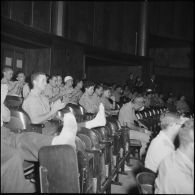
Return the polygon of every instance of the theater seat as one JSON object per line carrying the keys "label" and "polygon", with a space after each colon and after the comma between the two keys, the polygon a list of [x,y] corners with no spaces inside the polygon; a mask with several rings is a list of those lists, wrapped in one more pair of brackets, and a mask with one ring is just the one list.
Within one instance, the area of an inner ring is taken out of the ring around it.
{"label": "theater seat", "polygon": [[156,177],[156,175],[152,173],[146,172],[141,172],[136,175],[136,180],[137,184],[140,194],[154,194],[154,184]]}
{"label": "theater seat", "polygon": [[5,105],[10,109],[19,109],[21,107],[23,100],[23,98],[18,96],[7,95],[5,101]]}
{"label": "theater seat", "polygon": [[32,124],[29,117],[28,116],[24,111],[20,110],[10,110],[10,121],[6,124],[4,125],[12,131],[17,132],[15,133],[28,132],[33,132],[42,133],[42,128],[45,126],[42,124]]}
{"label": "theater seat", "polygon": [[40,172],[40,179],[41,193],[80,193],[79,179],[78,174],[79,176],[77,156],[75,150],[72,146],[68,145],[57,145],[55,146],[46,146],[41,148],[39,152]]}

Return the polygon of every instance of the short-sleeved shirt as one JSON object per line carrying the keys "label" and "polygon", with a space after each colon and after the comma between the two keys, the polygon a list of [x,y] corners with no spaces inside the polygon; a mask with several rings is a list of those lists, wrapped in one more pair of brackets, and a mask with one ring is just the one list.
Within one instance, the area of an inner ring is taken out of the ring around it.
{"label": "short-sleeved shirt", "polygon": [[7,84],[8,86],[8,95],[18,95],[17,90],[18,92],[18,88],[17,81],[7,81],[4,77],[1,81],[1,84]]}
{"label": "short-sleeved shirt", "polygon": [[83,106],[83,107],[86,111],[88,113],[96,113],[98,112],[98,108],[94,103],[93,98],[92,100],[92,96],[90,96],[85,93],[84,93],[81,98],[79,102],[80,105]]}
{"label": "short-sleeved shirt", "polygon": [[108,111],[113,109],[113,105],[111,103],[108,99],[109,98],[103,97],[101,99],[102,104],[103,103],[105,110],[107,110]]}
{"label": "short-sleeved shirt", "polygon": [[115,92],[114,90],[113,95],[115,98],[116,102],[120,102],[121,94],[116,91]]}
{"label": "short-sleeved shirt", "polygon": [[129,128],[133,128],[134,126],[134,121],[137,121],[138,120],[135,114],[135,111],[133,107],[132,102],[127,102],[129,103],[124,104],[120,110],[119,113],[119,118],[118,118],[121,125],[122,126],[126,126],[126,124]]}
{"label": "short-sleeved shirt", "polygon": [[98,109],[99,107],[99,106],[102,101],[101,102],[101,97],[97,96],[97,94],[95,92],[92,96],[92,100]]}
{"label": "short-sleeved shirt", "polygon": [[24,100],[22,106],[23,110],[28,114],[30,118],[32,123],[36,123],[36,121],[34,120],[37,115],[42,115],[50,112],[50,106],[48,98],[43,95],[44,94],[37,95],[34,91],[33,89],[32,89],[29,94],[27,98],[25,99]]}
{"label": "short-sleeved shirt", "polygon": [[154,172],[157,172],[160,164],[163,159],[169,154],[175,150],[175,147],[173,143],[166,135],[163,131],[162,129],[160,132],[151,142],[148,149],[145,160],[145,167],[148,168]]}
{"label": "short-sleeved shirt", "polygon": [[25,98],[29,95],[30,91],[30,88],[28,84],[29,83],[25,83],[24,87],[23,88],[22,95],[23,93],[23,98]]}
{"label": "short-sleeved shirt", "polygon": [[63,88],[63,90],[62,90],[64,95],[63,96],[63,101],[62,99],[63,103],[65,101],[69,101],[66,103],[71,103],[71,100],[73,91],[73,87],[67,87],[66,84]]}
{"label": "short-sleeved shirt", "polygon": [[155,181],[155,194],[194,194],[194,165],[192,161],[190,161],[188,157],[179,149],[176,150],[164,158],[161,163],[159,167],[159,172],[157,177]]}
{"label": "short-sleeved shirt", "polygon": [[48,83],[45,89],[44,94],[47,98],[49,98],[50,101],[51,99],[52,98],[59,94],[59,88],[55,87],[53,87],[49,84]]}
{"label": "short-sleeved shirt", "polygon": [[83,94],[83,93],[80,89],[74,88],[74,91],[73,89],[72,94],[71,103],[78,104],[79,104],[79,101]]}

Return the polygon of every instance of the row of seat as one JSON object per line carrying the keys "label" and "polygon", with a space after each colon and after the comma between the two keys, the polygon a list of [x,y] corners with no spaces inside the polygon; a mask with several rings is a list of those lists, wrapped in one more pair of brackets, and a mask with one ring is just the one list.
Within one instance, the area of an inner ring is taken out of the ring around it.
{"label": "row of seat", "polygon": [[[138,154],[142,144],[136,144],[136,140],[131,140],[128,133],[129,128],[125,127],[121,127],[119,121],[114,117],[111,116],[106,118],[107,122],[105,127],[98,127],[91,130],[84,128],[77,133],[76,142],[76,158],[73,151],[71,157],[71,148],[67,146],[51,147],[43,147],[39,153],[39,163],[40,169],[39,171],[41,192],[63,192],[66,188],[66,192],[97,193],[111,193],[111,184],[120,184],[119,179],[119,172],[124,174],[124,169],[125,161],[129,161],[130,155],[136,151]],[[11,112],[11,121],[5,125],[18,133],[25,131],[34,131],[40,133],[43,126],[42,124],[36,125],[31,124],[30,120],[25,112],[21,110],[21,106],[20,105],[14,108],[12,103]],[[57,113],[58,118],[63,116],[65,112],[72,112],[75,116],[77,122],[82,122],[93,119],[94,115],[85,113],[84,109],[80,106],[71,104],[67,104],[66,107]],[[163,108],[160,110],[145,110],[136,113],[140,120],[144,120],[147,124],[152,125],[152,120],[156,120],[162,112],[167,110]],[[72,177],[69,179],[70,175],[67,175],[62,171],[69,172],[71,168],[65,169],[65,163],[77,166],[71,173]],[[60,153],[62,151],[68,155],[68,162]],[[64,185],[60,187],[60,183],[59,180],[64,180]],[[55,121],[59,126],[63,126],[61,121]],[[51,159],[57,163],[52,163],[52,168],[51,165]],[[58,177],[60,175],[64,175],[63,179]],[[66,185],[65,184],[65,180],[70,180]],[[62,166],[60,162],[64,163],[64,167]],[[65,147],[65,151],[61,148]],[[74,181],[73,183],[69,182]],[[57,187],[50,187],[55,186]]]}

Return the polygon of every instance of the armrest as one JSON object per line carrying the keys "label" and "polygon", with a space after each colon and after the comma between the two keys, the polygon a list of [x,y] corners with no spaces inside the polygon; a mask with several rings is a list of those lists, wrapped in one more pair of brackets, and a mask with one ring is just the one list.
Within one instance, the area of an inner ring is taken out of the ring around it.
{"label": "armrest", "polygon": [[97,155],[97,153],[101,154],[103,152],[99,149],[91,149],[93,150],[86,149],[85,151],[89,153],[96,153]]}
{"label": "armrest", "polygon": [[42,134],[42,129],[40,128],[31,128],[27,129],[11,129],[12,132],[17,133],[21,133],[30,132],[34,132]]}
{"label": "armrest", "polygon": [[30,124],[32,128],[44,128],[45,126],[45,125],[41,123],[39,124]]}
{"label": "armrest", "polygon": [[108,141],[100,141],[100,143],[108,145],[110,145],[114,142],[110,140],[106,140]]}

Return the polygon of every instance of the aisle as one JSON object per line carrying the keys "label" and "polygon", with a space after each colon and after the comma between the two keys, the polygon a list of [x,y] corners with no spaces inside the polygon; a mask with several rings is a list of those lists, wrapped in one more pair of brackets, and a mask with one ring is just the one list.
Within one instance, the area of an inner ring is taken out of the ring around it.
{"label": "aisle", "polygon": [[[136,186],[135,175],[134,177],[133,171],[137,166],[138,164],[136,160],[131,160],[133,166],[131,167],[132,169],[131,171],[127,171],[128,175],[125,175],[119,174],[119,180],[122,184],[122,186],[117,185],[113,185],[112,183],[111,189],[111,193],[114,194],[125,194],[130,193],[130,188],[132,193],[133,194],[138,193]],[[134,189],[134,191],[131,190]]]}

